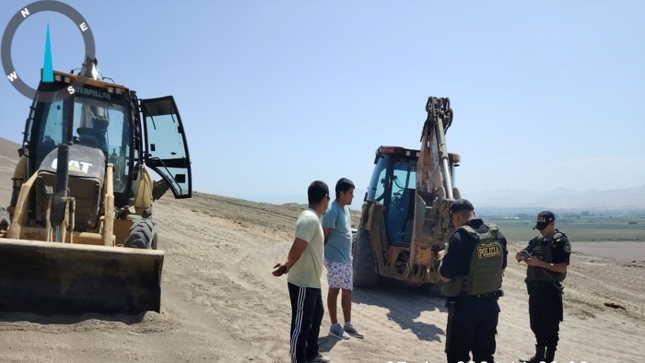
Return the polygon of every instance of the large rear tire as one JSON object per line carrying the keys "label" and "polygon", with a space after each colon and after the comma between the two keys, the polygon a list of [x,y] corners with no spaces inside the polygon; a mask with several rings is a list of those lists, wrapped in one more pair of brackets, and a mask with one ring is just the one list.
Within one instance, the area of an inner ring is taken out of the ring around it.
{"label": "large rear tire", "polygon": [[379,279],[379,275],[376,271],[375,259],[370,236],[368,231],[363,229],[359,229],[356,236],[353,262],[354,286],[364,288],[373,288],[377,283]]}

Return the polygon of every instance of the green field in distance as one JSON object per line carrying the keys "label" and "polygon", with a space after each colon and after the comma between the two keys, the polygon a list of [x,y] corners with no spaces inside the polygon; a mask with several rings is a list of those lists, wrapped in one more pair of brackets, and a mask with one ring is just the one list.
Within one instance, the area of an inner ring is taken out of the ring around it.
{"label": "green field in distance", "polygon": [[[645,217],[638,215],[609,216],[603,215],[584,215],[557,216],[556,227],[565,233],[571,241],[645,241]],[[521,215],[513,217],[481,216],[486,223],[494,223],[498,225],[502,233],[511,241],[527,241],[538,235],[539,231],[532,229],[535,224],[534,216]]]}

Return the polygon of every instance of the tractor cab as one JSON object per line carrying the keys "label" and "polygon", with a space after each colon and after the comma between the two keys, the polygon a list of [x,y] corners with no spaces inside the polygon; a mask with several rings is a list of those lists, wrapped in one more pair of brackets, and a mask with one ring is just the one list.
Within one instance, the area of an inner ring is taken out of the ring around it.
{"label": "tractor cab", "polygon": [[114,195],[114,203],[117,208],[134,205],[141,178],[141,166],[146,165],[160,175],[166,182],[176,198],[191,198],[192,188],[190,161],[183,125],[172,96],[153,99],[137,99],[135,92],[122,85],[89,78],[81,87],[71,86],[78,75],[54,71],[54,82],[40,82],[38,91],[53,92],[67,89],[71,95],[67,97],[50,97],[41,100],[38,95],[34,99],[26,124],[21,155],[26,155],[27,159],[22,180],[14,185],[15,192],[19,191],[19,182],[24,182],[37,172],[46,174],[55,179],[59,146],[69,144],[69,171],[70,183],[73,178],[95,181],[80,189],[78,198],[92,194],[94,208],[103,187],[105,171],[108,163],[113,164],[112,186]]}
{"label": "tractor cab", "polygon": [[[382,146],[377,149],[374,164],[375,165],[367,192],[364,200],[378,203],[384,205],[384,217],[388,244],[400,247],[409,247],[411,243],[414,219],[414,212],[416,188],[416,173],[419,150],[388,146]],[[459,156],[455,154],[449,154],[452,185],[455,185],[455,168],[459,166]]]}

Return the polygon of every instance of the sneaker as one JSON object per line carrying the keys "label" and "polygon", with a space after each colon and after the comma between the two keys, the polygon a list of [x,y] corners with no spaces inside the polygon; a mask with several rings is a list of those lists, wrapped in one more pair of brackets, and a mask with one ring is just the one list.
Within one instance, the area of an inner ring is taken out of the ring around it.
{"label": "sneaker", "polygon": [[349,339],[350,337],[343,329],[340,325],[341,324],[332,324],[329,331],[329,335],[331,335],[338,338],[345,339]]}
{"label": "sneaker", "polygon": [[345,325],[344,330],[348,334],[360,339],[364,339],[364,335],[359,332],[352,324],[348,325]]}
{"label": "sneaker", "polygon": [[319,353],[316,357],[312,358],[307,358],[306,361],[308,363],[326,363],[330,362],[330,359],[320,354]]}

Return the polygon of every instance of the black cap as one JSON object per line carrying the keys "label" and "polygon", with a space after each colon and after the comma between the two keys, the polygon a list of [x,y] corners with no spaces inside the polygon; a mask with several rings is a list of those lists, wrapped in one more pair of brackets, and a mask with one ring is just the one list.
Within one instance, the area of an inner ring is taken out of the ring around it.
{"label": "black cap", "polygon": [[535,229],[541,230],[543,229],[549,224],[555,220],[555,215],[550,211],[543,211],[538,214],[537,218],[537,222],[535,226],[532,228]]}
{"label": "black cap", "polygon": [[463,210],[469,210],[473,211],[474,207],[471,202],[470,202],[466,199],[457,199],[450,205],[449,210],[450,214]]}

